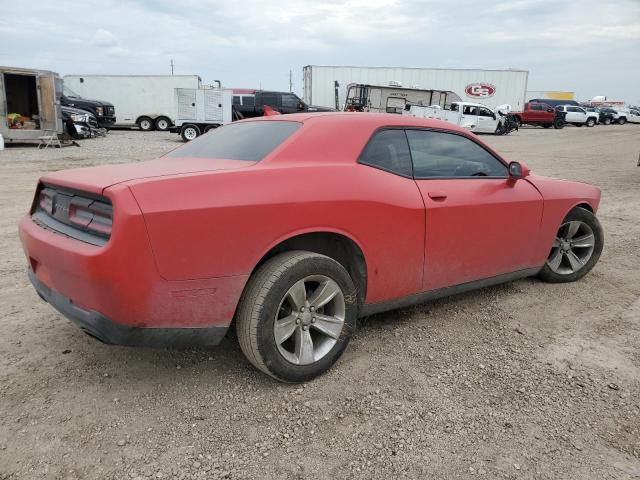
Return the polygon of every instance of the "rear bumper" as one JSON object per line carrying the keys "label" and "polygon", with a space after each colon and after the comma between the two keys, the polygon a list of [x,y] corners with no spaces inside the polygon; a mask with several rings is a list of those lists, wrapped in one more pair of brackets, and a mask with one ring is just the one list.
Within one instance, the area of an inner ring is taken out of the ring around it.
{"label": "rear bumper", "polygon": [[192,328],[143,328],[133,327],[117,323],[96,311],[82,308],[60,293],[50,288],[37,278],[33,270],[29,269],[28,275],[31,282],[40,297],[79,327],[82,331],[106,344],[133,346],[163,347],[213,346],[218,344],[226,334],[227,327]]}

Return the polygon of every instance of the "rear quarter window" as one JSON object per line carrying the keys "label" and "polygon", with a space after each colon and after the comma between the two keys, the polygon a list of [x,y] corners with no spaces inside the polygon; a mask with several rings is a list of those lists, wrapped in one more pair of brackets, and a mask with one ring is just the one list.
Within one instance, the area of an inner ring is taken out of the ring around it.
{"label": "rear quarter window", "polygon": [[184,145],[167,154],[166,157],[188,157],[254,161],[260,161],[286,140],[302,126],[300,122],[280,121],[254,121],[229,124],[215,129]]}

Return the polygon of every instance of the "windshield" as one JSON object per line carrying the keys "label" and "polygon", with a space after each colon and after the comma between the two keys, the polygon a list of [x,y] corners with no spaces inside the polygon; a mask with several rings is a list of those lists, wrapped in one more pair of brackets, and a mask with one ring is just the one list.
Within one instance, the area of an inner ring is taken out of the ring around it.
{"label": "windshield", "polygon": [[230,124],[214,129],[181,147],[170,152],[165,156],[172,157],[187,157],[255,161],[260,161],[269,154],[303,125],[299,122],[279,121],[261,121],[243,122]]}
{"label": "windshield", "polygon": [[65,85],[63,87],[63,92],[64,96],[72,98],[82,98],[82,97],[70,89]]}

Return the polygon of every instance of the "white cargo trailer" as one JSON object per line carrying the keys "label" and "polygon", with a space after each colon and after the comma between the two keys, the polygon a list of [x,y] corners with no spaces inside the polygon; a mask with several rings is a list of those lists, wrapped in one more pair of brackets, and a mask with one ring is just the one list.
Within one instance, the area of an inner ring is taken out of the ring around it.
{"label": "white cargo trailer", "polygon": [[65,75],[64,80],[65,86],[82,97],[90,99],[99,99],[111,102],[115,108],[116,121],[114,126],[127,127],[137,126],[143,130],[167,130],[174,124],[178,117],[177,106],[175,102],[175,88],[197,89],[201,87],[201,78],[196,75]]}
{"label": "white cargo trailer", "polygon": [[174,101],[176,106],[177,116],[174,126],[170,127],[170,131],[181,134],[184,141],[189,141],[210,130],[231,122],[233,118],[232,102],[233,90],[218,88],[203,88],[197,89],[175,88]]}
{"label": "white cargo trailer", "polygon": [[[392,85],[420,89],[433,89],[453,91],[465,101],[481,103],[491,108],[506,104],[512,105],[513,110],[519,110],[524,107],[529,71],[520,70],[445,69],[421,68],[354,67],[346,66],[326,66],[308,65],[303,68],[304,82],[304,101],[308,104],[342,109],[346,99],[346,89],[349,84]],[[336,81],[338,91],[336,96]]]}

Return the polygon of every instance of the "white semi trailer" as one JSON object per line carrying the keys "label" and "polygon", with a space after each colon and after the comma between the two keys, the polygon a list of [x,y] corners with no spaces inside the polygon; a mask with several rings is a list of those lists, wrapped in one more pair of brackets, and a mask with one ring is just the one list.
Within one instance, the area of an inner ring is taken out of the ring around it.
{"label": "white semi trailer", "polygon": [[431,68],[356,67],[346,66],[330,66],[308,65],[303,68],[304,92],[303,100],[308,104],[343,109],[347,96],[347,87],[352,84],[381,85],[394,86],[419,90],[429,89],[455,92],[463,101],[481,103],[493,109],[499,105],[508,104],[516,111],[523,109],[527,90],[528,72],[524,70],[443,69]]}
{"label": "white semi trailer", "polygon": [[178,112],[175,100],[175,89],[196,89],[201,88],[201,78],[196,75],[65,75],[64,80],[65,87],[85,98],[98,98],[112,103],[115,108],[116,121],[114,126],[125,127],[137,126],[142,130],[168,130],[178,120]]}

